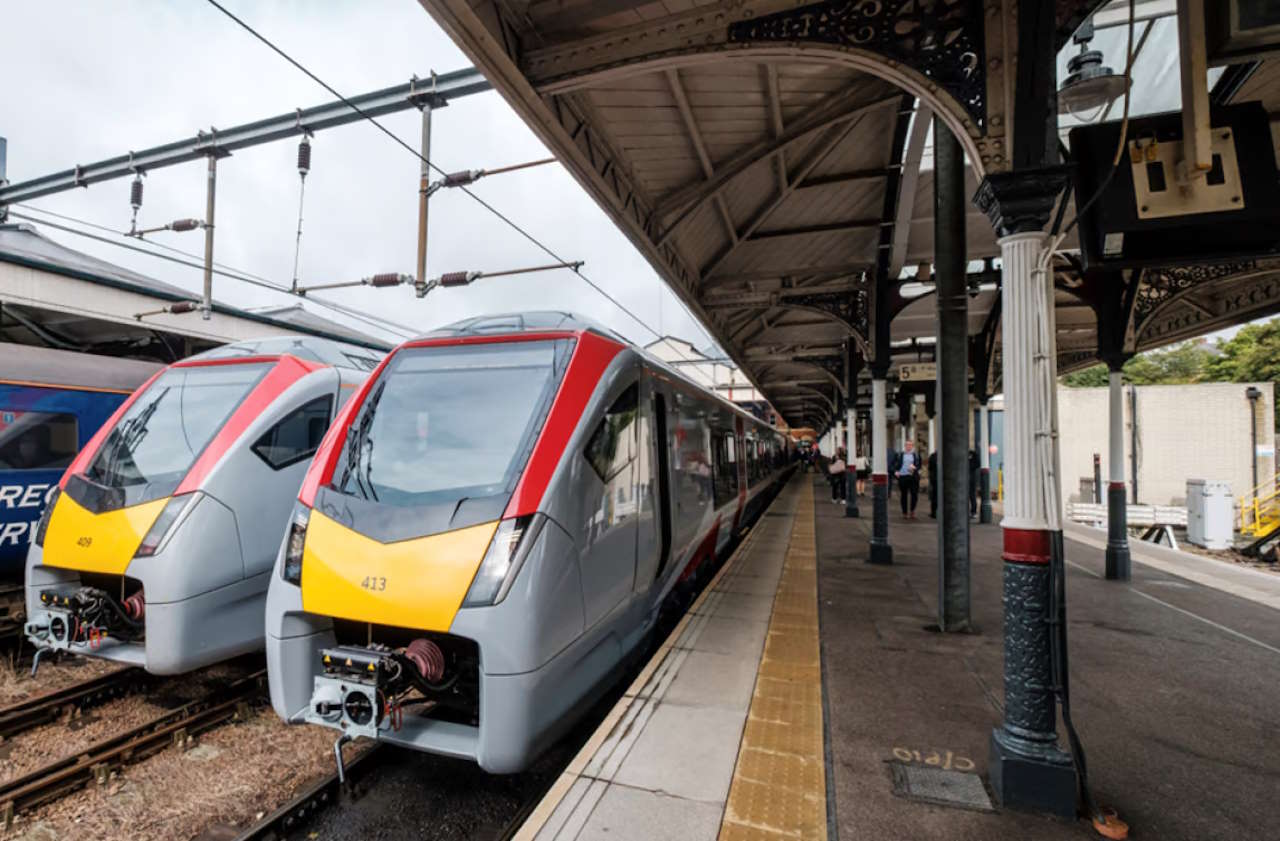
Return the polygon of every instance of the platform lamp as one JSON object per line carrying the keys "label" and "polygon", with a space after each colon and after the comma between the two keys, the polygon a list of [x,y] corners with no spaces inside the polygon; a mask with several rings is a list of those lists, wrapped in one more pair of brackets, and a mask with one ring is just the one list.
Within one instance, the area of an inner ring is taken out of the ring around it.
{"label": "platform lamp", "polygon": [[1257,451],[1257,401],[1262,395],[1261,390],[1254,386],[1250,386],[1245,390],[1245,395],[1250,402],[1251,438],[1252,492],[1256,508],[1258,486]]}
{"label": "platform lamp", "polygon": [[[1088,123],[1101,116],[1111,103],[1124,94],[1129,85],[1128,76],[1116,74],[1112,68],[1103,64],[1103,54],[1099,51],[1087,49],[1094,36],[1094,28],[1091,17],[1078,27],[1072,42],[1079,47],[1079,53],[1068,60],[1068,74],[1060,86],[1057,97],[1060,113],[1069,114],[1082,122]],[[1091,115],[1082,116],[1091,109],[1096,109]]]}

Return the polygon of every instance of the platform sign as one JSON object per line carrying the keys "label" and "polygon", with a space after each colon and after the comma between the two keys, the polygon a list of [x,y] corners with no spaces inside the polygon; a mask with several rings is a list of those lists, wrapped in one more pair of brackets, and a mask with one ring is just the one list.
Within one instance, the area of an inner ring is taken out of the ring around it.
{"label": "platform sign", "polygon": [[937,376],[937,364],[932,362],[923,362],[919,363],[906,363],[900,366],[898,372],[899,382],[915,382],[934,381]]}

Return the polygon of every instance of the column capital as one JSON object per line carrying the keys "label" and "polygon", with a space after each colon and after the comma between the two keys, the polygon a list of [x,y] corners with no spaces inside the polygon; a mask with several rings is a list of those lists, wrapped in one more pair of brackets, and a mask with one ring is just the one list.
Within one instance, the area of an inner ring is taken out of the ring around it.
{"label": "column capital", "polygon": [[1071,181],[1071,167],[1060,165],[1030,169],[991,173],[985,176],[973,198],[974,204],[986,215],[1000,237],[1042,231],[1047,224],[1058,197]]}

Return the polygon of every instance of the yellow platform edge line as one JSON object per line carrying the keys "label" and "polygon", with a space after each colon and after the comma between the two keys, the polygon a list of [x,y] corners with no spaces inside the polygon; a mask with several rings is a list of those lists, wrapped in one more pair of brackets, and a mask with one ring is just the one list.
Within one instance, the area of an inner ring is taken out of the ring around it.
{"label": "yellow platform edge line", "polygon": [[[774,841],[778,839],[827,840],[826,773],[817,596],[815,511],[812,485],[806,482],[796,505],[791,533],[745,727],[718,838],[722,841]],[[795,608],[802,607],[813,621],[796,622]],[[812,668],[794,668],[800,659]]]}

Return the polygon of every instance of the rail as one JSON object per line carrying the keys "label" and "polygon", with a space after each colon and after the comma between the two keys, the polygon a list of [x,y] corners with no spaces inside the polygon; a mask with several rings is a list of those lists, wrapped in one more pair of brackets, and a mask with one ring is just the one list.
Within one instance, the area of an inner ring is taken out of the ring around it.
{"label": "rail", "polygon": [[6,832],[11,826],[15,816],[76,790],[93,782],[106,782],[112,771],[126,764],[139,761],[157,753],[167,746],[197,735],[236,717],[246,705],[262,698],[265,669],[218,689],[201,698],[159,716],[144,724],[101,741],[87,749],[62,758],[23,776],[0,784],[0,824]]}
{"label": "rail", "polygon": [[0,739],[6,739],[24,731],[55,721],[69,710],[87,708],[138,690],[152,682],[149,676],[141,669],[124,668],[66,687],[28,698],[0,709]]}

